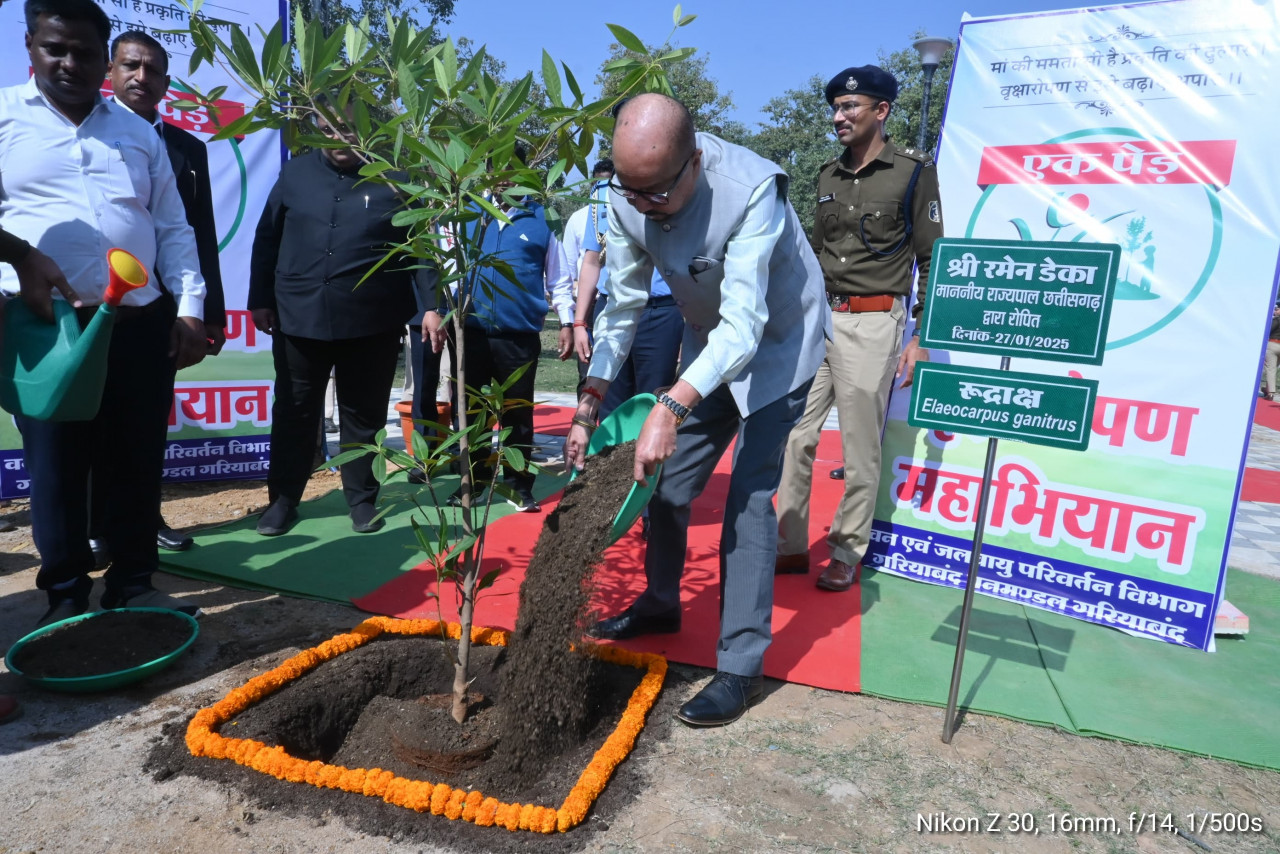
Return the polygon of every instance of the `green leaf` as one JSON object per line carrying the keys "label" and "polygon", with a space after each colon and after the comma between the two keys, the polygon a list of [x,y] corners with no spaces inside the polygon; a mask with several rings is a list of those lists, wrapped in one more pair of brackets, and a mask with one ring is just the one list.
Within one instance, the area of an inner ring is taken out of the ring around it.
{"label": "green leaf", "polygon": [[367,16],[364,16],[358,24],[346,24],[344,36],[344,46],[348,62],[353,64],[361,61],[368,49],[368,40],[365,34],[368,30],[369,24]]}
{"label": "green leaf", "polygon": [[553,104],[558,107],[563,105],[561,80],[555,62],[544,48],[542,55],[542,75],[547,94]]}
{"label": "green leaf", "polygon": [[356,448],[342,452],[317,466],[316,471],[339,467],[344,464],[364,457],[374,453],[373,449],[367,446]]}
{"label": "green leaf", "polygon": [[682,17],[677,24],[678,27],[682,27],[686,26],[691,23],[697,18],[697,14],[690,14]]}
{"label": "green leaf", "polygon": [[402,227],[409,226],[421,221],[431,219],[436,213],[430,209],[414,208],[416,209],[402,210],[398,211],[392,216],[391,224],[396,227]]}
{"label": "green leaf", "polygon": [[422,461],[427,459],[432,455],[426,439],[421,432],[415,429],[410,433],[410,442],[414,457],[418,461]]}
{"label": "green leaf", "polygon": [[397,78],[400,98],[407,114],[417,117],[420,104],[420,91],[410,65],[402,58],[397,68]]}
{"label": "green leaf", "polygon": [[575,104],[580,104],[583,99],[583,94],[574,74],[566,63],[562,63],[562,67],[564,72],[566,81],[575,99]]}
{"label": "green leaf", "polygon": [[387,459],[381,455],[377,455],[372,461],[372,474],[375,480],[380,484],[386,481],[388,476]]}
{"label": "green leaf", "polygon": [[601,71],[607,74],[616,73],[643,67],[643,63],[629,57],[623,57],[609,62],[603,65]]}
{"label": "green leaf", "polygon": [[504,457],[513,469],[517,471],[524,471],[527,466],[527,461],[524,454],[519,448],[512,446],[504,446],[502,450]]}
{"label": "green leaf", "polygon": [[484,590],[490,587],[497,579],[502,571],[502,567],[498,567],[485,574],[478,582],[476,588],[477,591]]}
{"label": "green leaf", "polygon": [[546,184],[549,186],[554,185],[555,181],[564,173],[567,167],[565,160],[561,159],[555,162],[547,173]]}
{"label": "green leaf", "polygon": [[678,27],[682,14],[682,8],[681,4],[677,4],[673,11],[673,23]]}
{"label": "green leaf", "polygon": [[686,47],[672,50],[656,58],[659,63],[672,63],[677,62],[691,56],[697,52],[695,48]]}
{"label": "green leaf", "polygon": [[255,52],[246,34],[240,27],[233,24],[231,30],[232,53],[229,57],[238,74],[247,82],[256,88],[264,88]]}
{"label": "green leaf", "polygon": [[[443,66],[446,77],[448,90],[452,90],[457,81],[457,56],[455,46],[452,38],[447,38],[440,46],[439,58]],[[443,82],[441,86],[447,86]]]}
{"label": "green leaf", "polygon": [[620,45],[641,55],[647,55],[648,51],[645,45],[636,35],[620,25],[610,24],[606,24]]}

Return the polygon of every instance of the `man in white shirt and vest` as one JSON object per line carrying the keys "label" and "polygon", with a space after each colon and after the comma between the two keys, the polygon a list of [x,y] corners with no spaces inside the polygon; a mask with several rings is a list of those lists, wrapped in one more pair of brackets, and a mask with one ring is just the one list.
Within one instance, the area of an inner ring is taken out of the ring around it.
{"label": "man in white shirt and vest", "polygon": [[[86,324],[108,284],[107,251],[117,247],[131,252],[152,273],[149,284],[128,294],[118,310],[101,406],[95,419],[83,422],[50,422],[18,417],[31,491],[32,534],[42,560],[36,584],[49,595],[45,623],[87,611],[95,561],[88,540],[89,473],[108,484],[104,532],[113,561],[104,578],[103,608],[144,605],[198,612],[196,606],[155,591],[149,579],[158,566],[156,534],[165,441],[175,370],[201,361],[207,349],[203,316],[205,289],[194,243],[163,142],[145,122],[102,97],[99,91],[107,72],[110,25],[104,12],[91,0],[28,0],[26,45],[34,75],[26,84],[0,89],[0,169],[5,191],[0,203],[0,226],[43,251],[58,265],[85,307],[80,321]],[[50,317],[50,292],[36,293],[7,269],[0,272],[0,287],[17,292],[37,313]],[[160,282],[175,299],[161,299]]]}
{"label": "man in white shirt and vest", "polygon": [[718,726],[737,720],[763,693],[763,655],[770,642],[776,524],[773,505],[787,436],[803,412],[805,399],[831,331],[821,272],[786,196],[787,178],[781,169],[746,149],[695,131],[688,109],[668,96],[647,93],[624,103],[617,113],[606,259],[612,296],[596,321],[593,360],[566,445],[566,462],[582,469],[589,431],[608,386],[629,353],[656,268],[667,282],[685,319],[683,373],[646,420],[636,446],[635,477],[639,482],[665,464],[650,506],[651,528],[646,557],[647,590],[621,614],[601,621],[589,632],[597,638],[618,639],[649,633],[678,632],[681,624],[679,586],[685,560],[691,502],[703,491],[724,451],[737,439],[721,538],[721,622],[715,678],[677,712],[681,721],[694,726]]}

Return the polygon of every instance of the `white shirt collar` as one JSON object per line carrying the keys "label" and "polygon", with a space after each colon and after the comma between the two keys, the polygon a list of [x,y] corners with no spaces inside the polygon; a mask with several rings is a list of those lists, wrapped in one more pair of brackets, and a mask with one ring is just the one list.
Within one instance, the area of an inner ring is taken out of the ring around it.
{"label": "white shirt collar", "polygon": [[[151,122],[152,126],[158,129],[162,128],[163,120],[159,110],[157,108],[155,118]],[[139,115],[128,106],[128,105],[117,98],[113,96],[111,101],[132,114]]]}

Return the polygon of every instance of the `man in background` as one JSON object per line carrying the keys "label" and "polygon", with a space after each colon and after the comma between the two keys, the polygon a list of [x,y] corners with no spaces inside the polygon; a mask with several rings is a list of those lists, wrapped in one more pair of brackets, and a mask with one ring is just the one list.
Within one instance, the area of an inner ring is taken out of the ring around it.
{"label": "man in background", "polygon": [[[515,283],[492,267],[477,268],[469,287],[472,309],[465,320],[464,343],[467,362],[466,385],[477,388],[487,384],[504,382],[523,366],[530,366],[506,392],[506,400],[533,402],[538,361],[542,348],[540,335],[550,307],[554,309],[560,324],[558,356],[563,360],[571,352],[573,319],[572,274],[561,243],[549,227],[542,206],[530,200],[510,200],[499,191],[491,200],[510,221],[504,222],[475,206],[481,216],[466,224],[464,236],[484,256],[492,256],[510,266]],[[527,459],[531,456],[534,436],[532,405],[508,406],[501,417],[501,428],[511,430],[506,443],[522,451]],[[508,469],[503,476],[509,502],[520,512],[540,512],[541,507],[533,493],[535,473]],[[433,309],[424,314],[423,330],[430,336],[433,350],[439,352],[445,340],[441,314]],[[487,481],[483,460],[489,453],[487,446],[472,453],[473,482],[478,486]],[[517,157],[524,158],[522,146],[517,145]],[[459,399],[465,399],[465,389],[458,389]],[[455,505],[461,500],[455,495],[452,500]]]}
{"label": "man in background", "polygon": [[[115,102],[149,123],[164,142],[188,223],[194,231],[200,270],[206,285],[204,320],[210,356],[218,354],[225,343],[225,309],[207,151],[204,143],[192,134],[163,120],[157,108],[169,89],[168,55],[160,43],[148,34],[137,30],[129,30],[117,36],[111,45],[109,72]],[[180,551],[191,548],[192,538],[170,528],[160,516],[156,542],[161,549]],[[95,536],[95,553],[105,552],[105,543]]]}
{"label": "man in background", "polygon": [[914,313],[922,311],[933,243],[943,232],[936,168],[927,153],[895,146],[883,131],[899,86],[893,76],[875,65],[843,69],[825,87],[835,133],[845,153],[823,165],[818,178],[818,203],[810,243],[822,266],[835,331],[810,391],[805,412],[788,443],[778,497],[779,534],[776,573],[809,572],[809,509],[813,466],[823,424],[833,404],[838,412],[844,464],[844,490],[827,538],[832,558],[815,583],[821,589],[837,593],[851,588],[868,544],[880,475],[882,433],[893,377],[909,386],[916,361],[928,357],[913,335],[904,349],[905,301],[910,295],[914,269],[918,269],[918,299]]}
{"label": "man in background", "polygon": [[[342,445],[369,444],[384,425],[405,326],[415,310],[415,285],[424,280],[392,261],[374,270],[391,246],[407,239],[407,229],[390,223],[402,203],[395,189],[383,182],[360,182],[361,156],[351,147],[324,147],[291,159],[282,168],[257,225],[252,253],[248,304],[257,330],[273,336],[272,349],[276,375],[268,485],[269,506],[258,521],[257,533],[275,537],[292,528],[313,465],[326,385],[334,370]],[[384,526],[375,506],[379,490],[369,454],[341,465],[343,491],[355,533],[373,533]],[[317,121],[319,131],[339,143],[353,141],[345,121],[336,127],[323,118]]]}

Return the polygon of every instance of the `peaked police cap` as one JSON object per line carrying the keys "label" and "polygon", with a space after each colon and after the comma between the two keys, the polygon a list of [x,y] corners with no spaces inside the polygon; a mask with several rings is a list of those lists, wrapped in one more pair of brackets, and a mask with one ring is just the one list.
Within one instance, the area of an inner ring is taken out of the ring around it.
{"label": "peaked police cap", "polygon": [[898,84],[893,75],[878,66],[867,65],[847,68],[835,75],[827,84],[825,94],[828,104],[833,104],[835,98],[845,95],[861,94],[893,102],[898,94]]}

